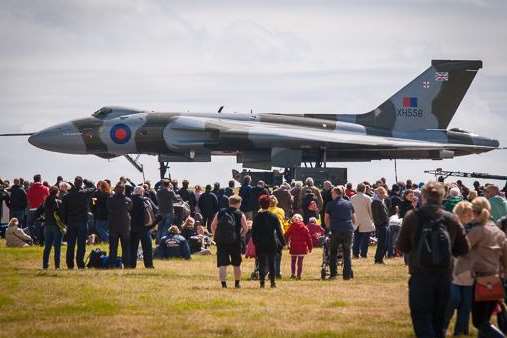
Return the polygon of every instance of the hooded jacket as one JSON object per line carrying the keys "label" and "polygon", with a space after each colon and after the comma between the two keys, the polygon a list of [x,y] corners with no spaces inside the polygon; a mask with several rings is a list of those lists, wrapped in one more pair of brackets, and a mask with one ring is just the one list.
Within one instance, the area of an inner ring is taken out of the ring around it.
{"label": "hooded jacket", "polygon": [[289,253],[292,255],[305,255],[312,251],[313,247],[312,239],[310,233],[308,229],[303,222],[297,222],[290,225],[285,235],[286,238],[289,243]]}

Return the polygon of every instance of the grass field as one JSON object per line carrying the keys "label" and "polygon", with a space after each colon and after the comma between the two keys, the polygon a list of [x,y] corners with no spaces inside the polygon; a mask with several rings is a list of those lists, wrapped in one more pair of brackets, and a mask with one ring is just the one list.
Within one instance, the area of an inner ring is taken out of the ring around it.
{"label": "grass field", "polygon": [[[287,251],[282,261],[283,280],[279,282],[277,289],[258,289],[258,282],[246,280],[254,262],[246,259],[243,264],[244,276],[241,290],[219,288],[215,265],[215,256],[196,256],[190,261],[155,261],[156,270],[148,270],[141,266],[134,270],[44,271],[40,270],[42,249],[38,247],[19,249],[5,248],[5,241],[0,239],[0,337],[130,337],[134,336],[215,337],[225,336],[238,337],[412,337],[412,332],[407,303],[407,271],[401,259],[388,260],[385,266],[373,265],[373,258],[353,260],[355,280],[319,281],[321,252],[318,248],[306,258],[303,281],[289,281],[290,267]],[[64,262],[65,246],[61,255]]]}

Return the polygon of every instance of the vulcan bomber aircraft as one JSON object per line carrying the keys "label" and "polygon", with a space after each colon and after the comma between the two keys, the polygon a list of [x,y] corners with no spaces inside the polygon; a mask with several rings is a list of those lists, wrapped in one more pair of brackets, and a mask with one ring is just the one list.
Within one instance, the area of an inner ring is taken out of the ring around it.
{"label": "vulcan bomber aircraft", "polygon": [[116,107],[103,107],[88,117],[56,125],[30,135],[28,142],[39,148],[60,153],[95,155],[106,159],[132,154],[146,154],[159,156],[161,164],[171,162],[210,162],[212,155],[233,155],[246,168],[258,169],[285,168],[295,168],[308,163],[317,168],[325,167],[327,162],[365,161],[385,159],[431,159],[438,160],[491,151],[499,147],[499,142],[461,129],[446,129],[482,64],[481,60],[433,60],[429,68],[373,110],[362,114],[348,114],[328,115],[324,114],[236,113],[222,113],[222,109],[212,113],[197,113],[157,112]]}

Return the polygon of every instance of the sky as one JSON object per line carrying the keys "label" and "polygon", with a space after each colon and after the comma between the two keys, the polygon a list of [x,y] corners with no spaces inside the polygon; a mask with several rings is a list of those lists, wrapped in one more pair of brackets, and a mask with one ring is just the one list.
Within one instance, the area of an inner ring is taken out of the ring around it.
{"label": "sky", "polygon": [[[224,104],[224,112],[293,113],[364,113],[376,107],[429,66],[432,59],[482,59],[484,64],[466,95],[449,127],[457,127],[499,140],[502,146],[507,146],[507,19],[507,0],[324,1],[156,1],[93,0],[86,1],[44,0],[38,1],[2,0],[0,6],[0,133],[36,131],[58,123],[88,116],[102,106],[117,105],[157,111],[184,112],[213,112]],[[142,176],[122,158],[105,160],[92,156],[56,154],[35,148],[22,137],[0,139],[0,178],[30,177],[39,172],[52,183],[59,174],[70,180],[77,174],[95,180],[106,177],[114,179],[124,174],[139,182]],[[398,178],[424,181],[432,178],[423,171],[437,168],[507,175],[507,151],[495,151],[484,154],[439,161],[422,160],[397,162]],[[212,163],[173,163],[170,168],[173,178],[187,178],[193,183],[227,182],[231,177],[231,169],[241,169],[232,157],[215,157]],[[375,180],[384,175],[391,183],[394,179],[394,162],[389,160],[360,163],[335,163],[330,166],[347,167],[350,181]],[[155,180],[158,176],[158,164],[154,156],[142,155],[139,160],[145,165],[146,177]]]}

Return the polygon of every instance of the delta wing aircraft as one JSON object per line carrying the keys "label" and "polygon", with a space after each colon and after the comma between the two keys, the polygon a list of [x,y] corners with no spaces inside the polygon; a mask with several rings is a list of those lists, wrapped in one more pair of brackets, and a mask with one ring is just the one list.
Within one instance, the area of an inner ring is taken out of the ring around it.
{"label": "delta wing aircraft", "polygon": [[158,155],[160,163],[175,162],[210,162],[212,155],[234,155],[244,168],[269,169],[273,167],[292,168],[308,163],[315,167],[325,167],[327,162],[366,161],[384,159],[444,159],[490,151],[499,147],[499,141],[484,137],[459,129],[446,129],[482,64],[481,60],[433,60],[429,68],[372,111],[361,114],[340,114],[336,115],[314,114],[290,115],[284,114],[222,113],[220,108],[217,113],[188,113],[156,112],[116,107],[103,107],[89,117],[60,124],[29,135],[28,141],[36,147],[50,151],[73,154],[92,154],[106,159],[131,154]]}

